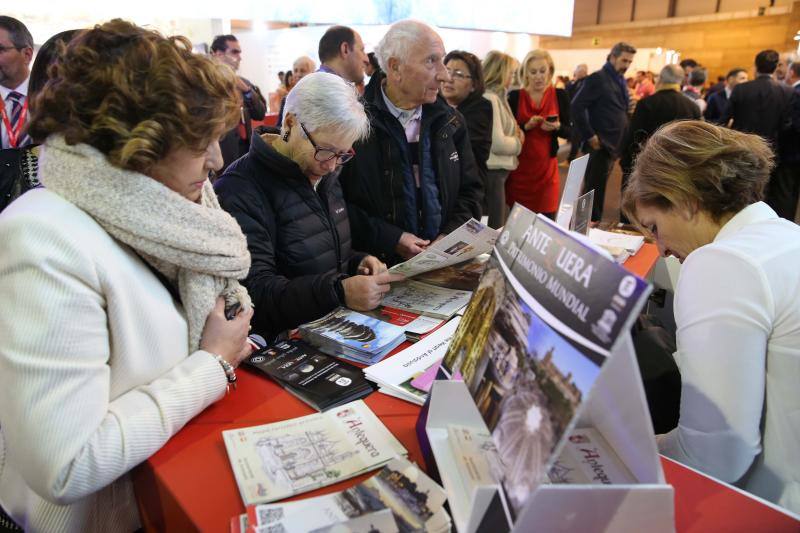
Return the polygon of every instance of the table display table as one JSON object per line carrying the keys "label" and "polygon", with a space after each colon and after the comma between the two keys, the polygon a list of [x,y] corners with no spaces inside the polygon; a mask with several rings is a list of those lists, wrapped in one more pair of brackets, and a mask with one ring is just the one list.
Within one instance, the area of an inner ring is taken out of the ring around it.
{"label": "table display table", "polygon": [[[262,375],[246,369],[240,369],[238,388],[194,418],[159,451],[135,469],[132,474],[143,527],[150,531],[228,531],[231,518],[245,511],[221,436],[223,430],[270,423],[310,414],[311,408]],[[734,531],[800,531],[800,523],[790,516],[739,491],[667,459],[662,459],[666,480],[675,488],[676,529],[681,532]],[[420,407],[376,392],[364,401],[407,449],[409,459],[424,467],[415,429]],[[625,263],[626,268],[645,278],[659,257],[655,245],[645,244],[638,254]],[[342,490],[374,474],[374,472],[292,498],[299,499]]]}

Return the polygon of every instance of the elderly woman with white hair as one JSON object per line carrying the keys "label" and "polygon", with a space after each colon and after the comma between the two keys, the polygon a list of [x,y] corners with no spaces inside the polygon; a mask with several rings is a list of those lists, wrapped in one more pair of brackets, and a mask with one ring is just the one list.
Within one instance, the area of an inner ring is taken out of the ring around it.
{"label": "elderly woman with white hair", "polygon": [[377,258],[352,251],[349,219],[336,168],[353,158],[353,142],[365,137],[370,129],[368,119],[354,89],[338,75],[320,72],[306,75],[288,94],[280,134],[254,137],[249,153],[232,164],[215,184],[221,205],[237,220],[246,236],[253,266],[244,282],[255,304],[254,330],[270,339],[305,322],[316,319],[339,306],[346,306],[357,311],[376,308],[391,282],[402,277],[388,274],[385,266]]}

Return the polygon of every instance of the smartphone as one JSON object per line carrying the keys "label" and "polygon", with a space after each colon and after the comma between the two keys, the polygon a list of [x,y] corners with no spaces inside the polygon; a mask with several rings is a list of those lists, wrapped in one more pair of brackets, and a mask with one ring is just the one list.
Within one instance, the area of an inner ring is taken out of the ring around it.
{"label": "smartphone", "polygon": [[558,120],[558,115],[550,115],[545,118],[545,119],[547,122],[551,122],[551,123],[559,121]]}
{"label": "smartphone", "polygon": [[227,320],[233,320],[238,314],[241,308],[241,303],[237,302],[230,307],[226,309],[225,314]]}

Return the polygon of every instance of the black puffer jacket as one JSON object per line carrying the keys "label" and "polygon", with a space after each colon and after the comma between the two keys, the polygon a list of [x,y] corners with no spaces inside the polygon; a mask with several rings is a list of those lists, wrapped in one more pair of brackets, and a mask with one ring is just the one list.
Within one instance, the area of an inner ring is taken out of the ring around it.
{"label": "black puffer jacket", "polygon": [[[386,107],[381,90],[382,75],[373,77],[367,87],[364,96],[365,106],[370,117],[371,131],[369,138],[355,145],[356,157],[341,170],[340,179],[345,192],[356,247],[378,256],[383,261],[393,263],[399,260],[394,250],[404,229],[405,199],[403,189],[405,172],[411,172],[405,166],[410,164],[404,156],[405,135],[402,126]],[[449,233],[472,217],[480,218],[483,189],[463,116],[439,97],[435,103],[423,105],[421,135],[430,139],[430,149],[442,210],[440,233]]]}
{"label": "black puffer jacket", "polygon": [[238,221],[246,237],[253,264],[244,283],[256,306],[252,324],[255,331],[271,339],[281,332],[322,316],[342,304],[337,294],[334,283],[341,277],[354,273],[365,255],[352,252],[348,214],[337,177],[333,175],[323,176],[316,191],[296,163],[275,151],[270,144],[276,136],[267,135],[263,137],[254,136],[249,153],[232,164],[214,185],[222,207]]}

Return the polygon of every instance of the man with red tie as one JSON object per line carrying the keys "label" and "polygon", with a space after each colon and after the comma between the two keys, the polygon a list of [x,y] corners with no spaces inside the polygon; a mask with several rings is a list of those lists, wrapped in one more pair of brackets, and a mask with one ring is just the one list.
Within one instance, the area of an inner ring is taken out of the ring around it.
{"label": "man with red tie", "polygon": [[33,40],[31,34],[23,23],[11,17],[5,16],[0,16],[0,95],[3,104],[0,108],[1,121],[0,128],[2,135],[0,139],[0,148],[4,149],[21,147],[31,143],[30,138],[23,132],[28,116],[28,90],[29,68],[33,54]]}

